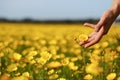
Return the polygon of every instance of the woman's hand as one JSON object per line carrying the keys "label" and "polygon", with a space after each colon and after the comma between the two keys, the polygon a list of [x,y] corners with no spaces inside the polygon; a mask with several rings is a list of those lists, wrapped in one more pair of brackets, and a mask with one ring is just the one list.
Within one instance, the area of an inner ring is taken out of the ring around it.
{"label": "woman's hand", "polygon": [[80,42],[80,45],[85,45],[86,49],[87,48],[95,44],[100,41],[103,36],[103,35],[107,34],[111,26],[115,20],[118,15],[119,14],[115,14],[114,11],[110,10],[107,10],[102,16],[99,22],[95,25],[96,24],[86,23],[84,24],[85,26],[90,27],[94,29],[94,32],[89,35],[89,39],[88,40],[84,42]]}

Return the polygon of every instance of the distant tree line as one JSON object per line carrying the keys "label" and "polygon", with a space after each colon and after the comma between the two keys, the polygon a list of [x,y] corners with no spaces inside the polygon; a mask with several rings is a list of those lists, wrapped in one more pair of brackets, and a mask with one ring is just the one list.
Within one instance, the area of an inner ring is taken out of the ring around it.
{"label": "distant tree line", "polygon": [[[28,19],[17,20],[13,20],[2,18],[0,18],[0,23],[4,23],[2,22],[6,23],[4,22],[11,23],[39,23],[52,24],[82,24],[86,22],[92,23],[96,23],[100,20],[98,19],[86,19],[72,20],[35,20],[27,18]],[[119,23],[120,23],[120,19],[119,19],[114,22]]]}

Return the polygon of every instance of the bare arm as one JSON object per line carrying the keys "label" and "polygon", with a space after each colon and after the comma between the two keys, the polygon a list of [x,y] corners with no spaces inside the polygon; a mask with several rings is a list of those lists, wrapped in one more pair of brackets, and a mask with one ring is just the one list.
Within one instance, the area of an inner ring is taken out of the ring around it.
{"label": "bare arm", "polygon": [[80,42],[80,45],[85,45],[86,48],[91,46],[95,44],[100,41],[101,38],[106,34],[107,34],[107,33],[109,30],[111,26],[120,13],[120,0],[113,0],[112,4],[110,8],[111,9],[109,9],[103,13],[103,14],[100,19],[100,21],[96,24],[86,23],[83,25],[90,27],[94,29],[95,31],[89,35],[89,37],[88,41],[82,42]]}

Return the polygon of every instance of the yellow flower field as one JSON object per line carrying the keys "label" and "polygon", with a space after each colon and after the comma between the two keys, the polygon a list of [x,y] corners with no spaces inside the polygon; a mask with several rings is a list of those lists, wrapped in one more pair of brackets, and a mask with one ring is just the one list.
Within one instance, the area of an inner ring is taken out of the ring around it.
{"label": "yellow flower field", "polygon": [[120,26],[118,25],[113,25],[108,34],[104,36],[100,42],[93,46],[89,48],[84,48],[84,46],[79,46],[79,41],[84,41],[88,39],[88,37],[87,37],[93,30],[89,28],[83,26],[79,24],[32,24],[4,23],[0,23],[0,80],[120,80]]}

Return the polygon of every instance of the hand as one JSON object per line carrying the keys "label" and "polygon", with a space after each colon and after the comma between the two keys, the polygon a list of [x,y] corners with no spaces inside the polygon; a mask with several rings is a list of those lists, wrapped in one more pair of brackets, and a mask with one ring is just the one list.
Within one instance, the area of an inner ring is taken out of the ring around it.
{"label": "hand", "polygon": [[84,42],[80,42],[80,45],[84,45],[85,43],[85,48],[87,48],[95,44],[100,41],[100,40],[103,36],[103,35],[107,34],[107,33],[109,29],[113,23],[117,16],[118,15],[114,15],[114,12],[110,10],[109,10],[105,12],[102,16],[99,22],[95,25],[95,24],[86,23],[83,25],[93,28],[95,31],[94,32],[90,34],[88,40]]}
{"label": "hand", "polygon": [[[85,48],[87,48],[97,43],[98,41],[99,43],[99,40],[103,37],[104,33],[104,27],[102,27],[97,33],[96,31],[91,33],[88,37],[88,40],[83,42],[80,42],[80,44],[81,46],[85,44]],[[95,28],[94,27],[92,27],[96,25],[90,24],[91,25],[93,25],[89,27]],[[84,25],[88,25],[87,23]]]}

